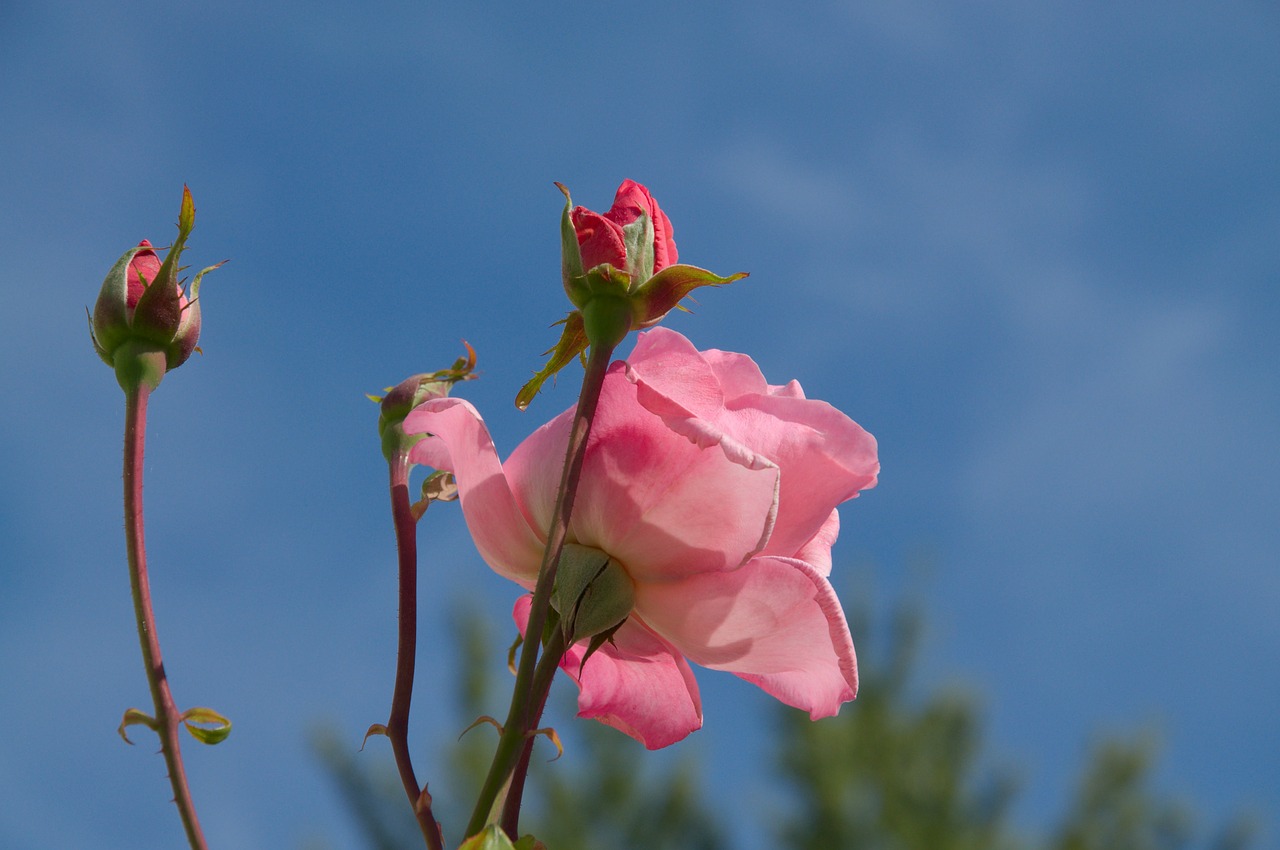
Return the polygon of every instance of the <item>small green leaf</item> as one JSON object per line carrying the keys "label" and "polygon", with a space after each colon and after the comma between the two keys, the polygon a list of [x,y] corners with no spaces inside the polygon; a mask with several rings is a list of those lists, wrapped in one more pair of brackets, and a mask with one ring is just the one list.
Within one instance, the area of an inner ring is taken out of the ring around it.
{"label": "small green leaf", "polygon": [[362,740],[361,751],[363,751],[369,737],[376,735],[388,736],[388,731],[386,725],[375,723],[370,726]]}
{"label": "small green leaf", "polygon": [[557,749],[557,756],[549,760],[554,761],[563,756],[564,750],[563,746],[554,728],[550,727],[544,728],[536,729],[529,733],[530,737],[538,735],[543,735],[554,744]]}
{"label": "small green leaf", "polygon": [[230,733],[232,725],[230,720],[214,710],[204,707],[196,707],[184,711],[180,718],[191,735],[199,741],[207,745],[215,745],[226,739]]}
{"label": "small green leaf", "polygon": [[125,742],[132,745],[133,743],[128,737],[125,730],[128,726],[137,725],[143,725],[154,731],[158,729],[158,723],[154,718],[135,708],[130,708],[124,713],[122,721],[118,729],[118,733]]}
{"label": "small green leaf", "polygon": [[523,643],[524,639],[522,635],[517,634],[516,638],[508,650],[508,669],[513,676],[517,675],[516,657],[519,650]]}
{"label": "small green leaf", "polygon": [[539,841],[531,834],[527,834],[519,839],[514,845],[515,850],[548,850],[547,845]]}
{"label": "small green leaf", "polygon": [[570,363],[575,357],[579,357],[587,350],[588,344],[582,314],[575,310],[559,323],[565,326],[557,346],[543,353],[552,355],[546,365],[527,383],[520,390],[515,401],[517,408],[523,411],[527,409],[545,381]]}
{"label": "small green leaf", "polygon": [[459,740],[470,731],[480,725],[485,724],[492,725],[498,731],[499,735],[503,734],[504,730],[502,725],[493,717],[486,715],[481,715],[460,733]]}
{"label": "small green leaf", "polygon": [[422,489],[422,498],[411,506],[411,512],[415,520],[420,520],[430,504],[437,501],[444,502],[449,502],[457,500],[459,496],[456,480],[452,472],[438,470],[429,475],[423,482]]}

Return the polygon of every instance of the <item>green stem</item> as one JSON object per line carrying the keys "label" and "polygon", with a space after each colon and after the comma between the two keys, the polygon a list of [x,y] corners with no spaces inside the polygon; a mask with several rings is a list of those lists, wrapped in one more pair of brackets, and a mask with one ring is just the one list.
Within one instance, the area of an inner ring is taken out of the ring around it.
{"label": "green stem", "polygon": [[572,426],[556,504],[531,605],[509,712],[495,755],[466,831],[467,838],[479,833],[489,821],[496,800],[512,776],[529,733],[534,729],[541,711],[534,694],[534,682],[541,636],[546,622],[559,559],[564,545],[588,438],[604,379],[615,345],[599,344],[591,347],[577,408]]}
{"label": "green stem", "polygon": [[[536,728],[543,712],[556,671],[567,649],[564,632],[561,628],[553,627],[549,640],[535,670],[533,685],[533,711],[530,718],[530,726]],[[500,823],[504,831],[514,839],[518,834],[518,822],[525,783],[536,736],[531,734],[526,738],[509,785]]]}
{"label": "green stem", "polygon": [[409,461],[403,453],[396,453],[390,460],[390,493],[399,564],[399,619],[396,675],[390,716],[386,727],[402,782],[427,845],[432,850],[443,850],[443,840],[440,827],[432,813],[429,795],[423,795],[415,775],[407,740],[407,735],[416,661],[417,613],[417,572],[416,521],[413,515],[408,490]]}
{"label": "green stem", "polygon": [[182,722],[167,680],[156,630],[146,562],[142,493],[147,403],[151,389],[144,382],[135,382],[131,388],[126,388],[126,410],[123,471],[126,541],[132,594],[142,654],[154,705],[156,725],[174,796],[190,846],[195,850],[208,850],[200,825],[188,785],[180,752],[179,733]]}

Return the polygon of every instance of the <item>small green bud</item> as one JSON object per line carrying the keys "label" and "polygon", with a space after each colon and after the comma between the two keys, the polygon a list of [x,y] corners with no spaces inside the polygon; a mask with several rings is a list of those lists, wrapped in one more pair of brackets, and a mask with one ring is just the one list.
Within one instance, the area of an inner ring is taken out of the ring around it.
{"label": "small green bud", "polygon": [[405,435],[403,428],[404,419],[413,410],[427,400],[447,396],[455,383],[476,378],[474,370],[476,362],[475,350],[463,340],[467,354],[457,359],[450,368],[412,376],[394,387],[386,388],[384,397],[368,396],[372,400],[379,403],[381,409],[378,422],[378,430],[382,445],[384,457],[390,462],[397,453],[407,456],[409,449],[426,435]]}
{"label": "small green bud", "polygon": [[516,406],[525,410],[546,381],[589,347],[616,347],[629,331],[652,327],[673,309],[684,309],[680,303],[694,288],[723,285],[746,277],[745,272],[723,278],[698,267],[677,264],[678,255],[669,219],[645,186],[626,179],[619,188],[611,208],[602,215],[580,206],[574,207],[567,187],[555,183],[567,199],[560,220],[563,288],[574,308],[569,314],[559,343],[546,353],[553,356],[517,394]]}

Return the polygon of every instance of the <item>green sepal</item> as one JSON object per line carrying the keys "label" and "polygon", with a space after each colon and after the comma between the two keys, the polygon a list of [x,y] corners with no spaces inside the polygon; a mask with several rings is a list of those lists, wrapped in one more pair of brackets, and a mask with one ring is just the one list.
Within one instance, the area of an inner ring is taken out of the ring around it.
{"label": "green sepal", "polygon": [[705,286],[722,286],[747,277],[748,273],[739,273],[726,277],[721,277],[707,270],[692,266],[676,264],[665,268],[639,286],[632,295],[636,310],[636,328],[641,329],[655,325],[670,311],[679,307],[679,302],[693,290]]}
{"label": "green sepal", "polygon": [[186,242],[194,227],[195,219],[195,210],[193,200],[188,187],[184,184],[183,193],[178,224],[179,233],[177,238],[170,247],[162,264],[156,275],[156,281],[171,281],[176,289],[181,255],[186,247]]}
{"label": "green sepal", "polygon": [[190,303],[195,303],[198,299],[199,290],[202,279],[207,273],[219,269],[230,260],[223,260],[211,266],[206,267],[196,274],[190,285],[189,297]]}
{"label": "green sepal", "polygon": [[536,838],[531,834],[527,834],[516,841],[514,845],[514,850],[548,850],[547,846]]}
{"label": "green sepal", "polygon": [[634,587],[630,578],[620,564],[603,551],[578,544],[565,544],[558,566],[551,600],[553,608],[559,614],[562,631],[567,645],[613,630],[630,615],[635,603]]}
{"label": "green sepal", "polygon": [[125,711],[122,721],[117,731],[120,736],[126,743],[133,745],[126,732],[127,726],[142,725],[154,731],[158,731],[159,723],[154,718],[135,708],[131,708]]}
{"label": "green sepal", "polygon": [[198,272],[189,286],[187,303],[183,310],[180,322],[173,340],[167,351],[169,370],[174,369],[186,362],[192,353],[200,350],[197,344],[200,332],[202,319],[199,291],[204,275],[223,266],[229,260],[224,260]]}
{"label": "green sepal", "polygon": [[553,604],[548,610],[547,614],[543,627],[543,633],[541,637],[541,645],[544,649],[549,645],[554,634],[559,627],[560,617]]}
{"label": "green sepal", "polygon": [[206,707],[197,707],[188,709],[181,714],[179,719],[195,739],[207,745],[215,745],[226,739],[231,732],[232,724],[230,720],[216,711]]}
{"label": "green sepal", "polygon": [[127,279],[129,266],[138,253],[151,249],[140,246],[127,250],[116,262],[106,276],[93,310],[91,326],[95,347],[102,359],[109,365],[113,365],[110,352],[130,336],[127,302]]}
{"label": "green sepal", "polygon": [[[481,832],[463,842],[458,850],[517,850],[499,824],[491,823]],[[536,846],[536,845],[526,845],[520,849],[525,850],[525,847]]]}
{"label": "green sepal", "polygon": [[553,376],[571,362],[575,357],[579,357],[589,348],[582,314],[575,310],[564,319],[556,323],[564,325],[560,340],[555,347],[544,352],[544,356],[550,354],[551,358],[543,368],[528,382],[522,387],[515,399],[516,408],[526,410],[547,379]]}
{"label": "green sepal", "polygon": [[181,239],[185,240],[186,236],[193,230],[195,221],[195,211],[193,199],[188,187],[184,183],[183,196],[180,208],[180,213],[178,225]]}
{"label": "green sepal", "polygon": [[387,395],[382,397],[367,394],[368,398],[380,405],[378,431],[384,456],[389,463],[397,456],[407,456],[411,447],[426,436],[421,434],[407,435],[403,429],[403,421],[410,412],[427,400],[448,396],[453,384],[475,378],[476,355],[474,349],[464,340],[466,355],[457,358],[450,368],[411,376],[395,386],[386,389]]}
{"label": "green sepal", "polygon": [[134,309],[132,326],[135,332],[153,341],[167,345],[173,341],[183,318],[178,277],[180,260],[195,221],[195,208],[189,188],[184,184],[183,195],[178,224],[178,237],[170,247],[153,281],[144,281],[144,291]]}
{"label": "green sepal", "polygon": [[174,339],[183,319],[183,310],[175,260],[182,247],[177,244],[170,250],[154,280],[147,280],[141,277],[144,289],[134,309],[131,327],[135,336],[167,347]]}
{"label": "green sepal", "polygon": [[628,618],[624,617],[624,619],[611,628],[595,635],[591,639],[587,649],[580,662],[579,669],[579,677],[581,677],[582,671],[587,660],[606,643],[613,643],[613,638],[616,633],[626,621]]}
{"label": "green sepal", "polygon": [[654,243],[655,237],[653,224],[649,215],[642,212],[639,218],[622,228],[623,232],[629,275],[633,281],[647,281],[654,275],[655,256]]}
{"label": "green sepal", "polygon": [[92,343],[97,354],[108,365],[113,365],[111,356],[101,344],[95,331],[93,316],[86,306],[86,315]]}
{"label": "green sepal", "polygon": [[565,194],[566,202],[561,218],[562,276],[564,288],[569,299],[577,308],[583,306],[588,295],[588,286],[584,273],[580,247],[571,216],[572,203],[569,191],[565,186],[557,182],[555,185]]}

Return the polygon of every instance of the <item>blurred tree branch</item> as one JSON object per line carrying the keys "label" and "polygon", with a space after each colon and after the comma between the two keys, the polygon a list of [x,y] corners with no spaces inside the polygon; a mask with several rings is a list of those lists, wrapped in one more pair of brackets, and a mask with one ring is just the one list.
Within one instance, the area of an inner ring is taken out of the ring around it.
{"label": "blurred tree branch", "polygon": [[[1200,838],[1193,809],[1151,789],[1156,747],[1151,737],[1105,738],[1094,748],[1061,823],[1039,835],[1022,834],[1010,817],[1020,787],[1011,768],[993,767],[982,734],[981,700],[973,693],[919,685],[914,678],[927,620],[917,599],[909,598],[891,608],[884,637],[877,637],[871,594],[860,588],[844,597],[860,601],[848,611],[860,657],[860,696],[836,717],[813,723],[805,713],[778,705],[775,773],[788,787],[782,808],[733,812],[757,834],[773,836],[771,846],[796,850],[1248,850],[1256,845],[1257,825],[1244,816],[1234,818],[1208,838]],[[532,832],[552,850],[724,850],[731,846],[725,818],[701,797],[703,782],[690,756],[660,768],[638,743],[600,724],[576,721],[571,703],[554,712],[569,747],[565,759],[549,764],[535,753],[522,831]],[[398,850],[420,845],[417,828],[404,813],[393,771],[386,764],[362,765],[331,738],[318,738],[317,751],[373,850]],[[484,618],[467,609],[454,623],[461,663],[457,688],[460,728],[500,700],[501,690],[509,686]],[[447,749],[448,779],[437,798],[440,820],[455,841],[470,806],[466,794],[482,782],[493,741],[476,729]]]}

